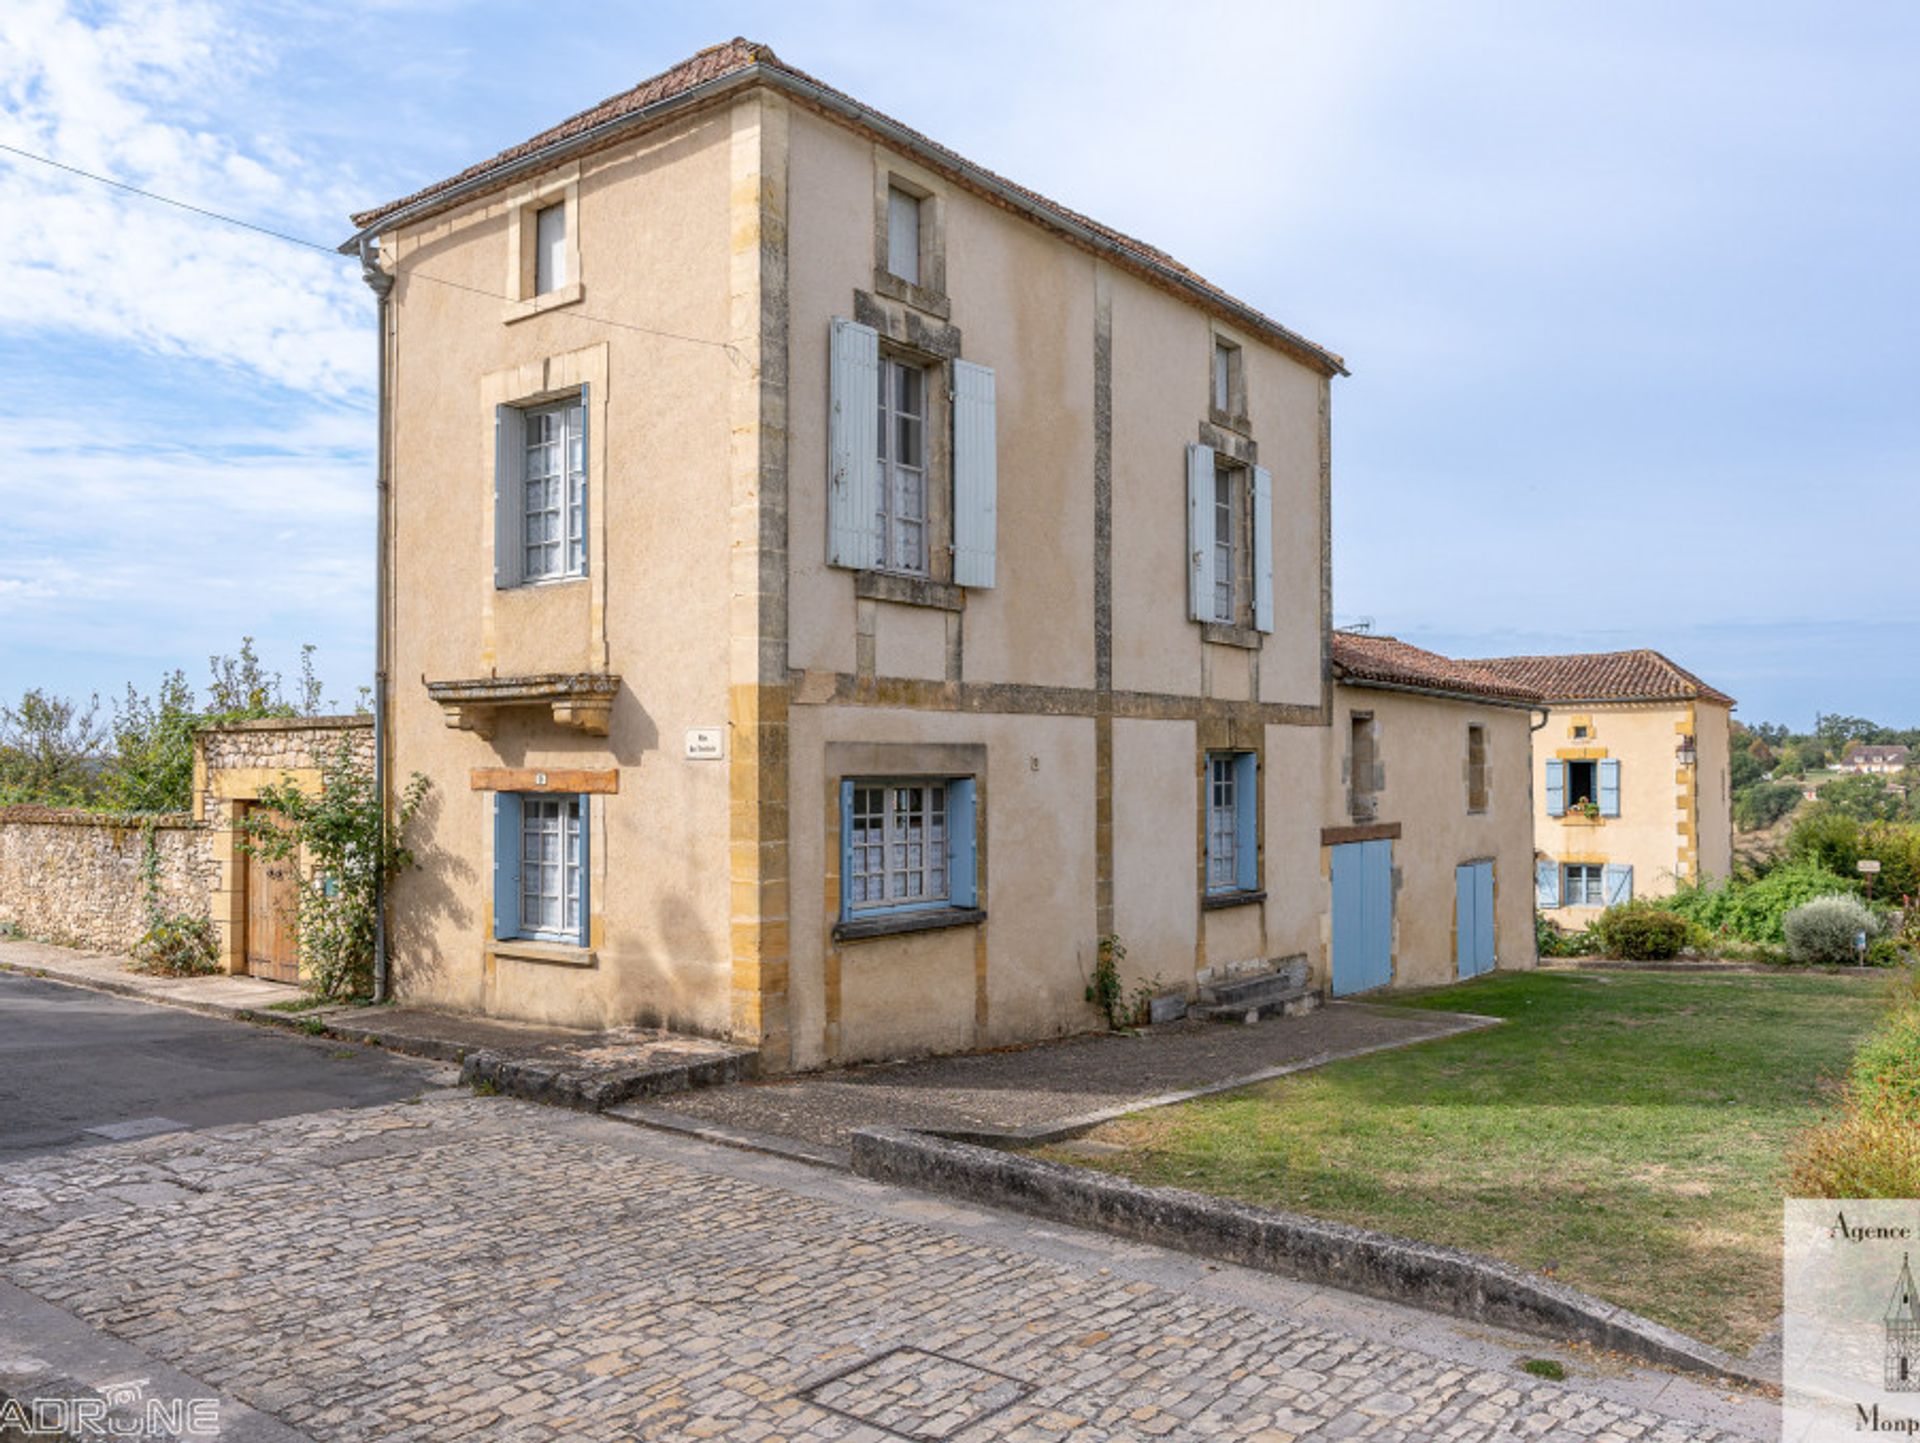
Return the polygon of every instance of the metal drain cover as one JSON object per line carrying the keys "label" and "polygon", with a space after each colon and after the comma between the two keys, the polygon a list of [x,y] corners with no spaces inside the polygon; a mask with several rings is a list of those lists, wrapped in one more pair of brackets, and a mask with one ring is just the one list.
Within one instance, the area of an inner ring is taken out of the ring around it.
{"label": "metal drain cover", "polygon": [[909,1346],[895,1347],[802,1389],[798,1396],[828,1411],[919,1443],[939,1443],[1028,1397],[1035,1387],[1018,1379],[961,1360]]}
{"label": "metal drain cover", "polygon": [[187,1124],[169,1118],[155,1116],[133,1119],[82,1129],[84,1133],[114,1140],[129,1140],[187,1130]]}

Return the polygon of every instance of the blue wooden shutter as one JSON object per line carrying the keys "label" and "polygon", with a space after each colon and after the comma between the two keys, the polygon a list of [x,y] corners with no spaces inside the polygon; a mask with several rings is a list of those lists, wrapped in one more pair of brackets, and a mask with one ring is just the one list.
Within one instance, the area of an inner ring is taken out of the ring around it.
{"label": "blue wooden shutter", "polygon": [[1191,620],[1206,621],[1214,620],[1214,552],[1213,519],[1215,462],[1213,448],[1195,443],[1187,446],[1188,529],[1190,582],[1189,603]]}
{"label": "blue wooden shutter", "polygon": [[954,407],[954,581],[961,586],[989,588],[995,585],[997,477],[995,373],[988,367],[957,360],[953,363]]}
{"label": "blue wooden shutter", "polygon": [[1272,515],[1273,503],[1271,473],[1267,468],[1256,466],[1252,468],[1253,492],[1253,560],[1255,591],[1254,600],[1255,627],[1262,633],[1274,632],[1274,567]]}
{"label": "blue wooden shutter", "polygon": [[1597,764],[1600,814],[1605,817],[1619,817],[1621,797],[1620,764],[1618,759],[1603,759]]}
{"label": "blue wooden shutter", "polygon": [[1475,940],[1476,974],[1492,969],[1496,963],[1494,899],[1494,862],[1486,861],[1475,865]]}
{"label": "blue wooden shutter", "polygon": [[1633,896],[1633,867],[1626,864],[1606,864],[1603,874],[1603,895],[1606,906],[1615,906],[1631,901]]}
{"label": "blue wooden shutter", "polygon": [[1560,760],[1547,760],[1546,767],[1547,813],[1551,816],[1563,816],[1566,811],[1566,764]]}
{"label": "blue wooden shutter", "polygon": [[496,588],[519,586],[523,576],[524,556],[522,540],[525,506],[523,476],[525,453],[525,414],[517,407],[503,404],[495,407],[494,519]]}
{"label": "blue wooden shutter", "polygon": [[830,409],[828,443],[828,560],[831,565],[870,570],[880,564],[882,543],[879,516],[881,476],[878,430],[879,348],[876,330],[838,316],[832,320],[830,350]]}
{"label": "blue wooden shutter", "polygon": [[1541,909],[1560,907],[1560,871],[1557,863],[1550,861],[1541,861],[1536,863],[1536,903]]}
{"label": "blue wooden shutter", "polygon": [[949,888],[949,904],[956,908],[978,907],[976,785],[974,778],[957,778],[947,782],[947,817]]}
{"label": "blue wooden shutter", "polygon": [[1260,811],[1259,783],[1256,753],[1247,752],[1236,754],[1233,762],[1236,815],[1236,887],[1243,891],[1253,891],[1259,888],[1258,848],[1258,822]]}
{"label": "blue wooden shutter", "polygon": [[855,783],[850,779],[843,779],[840,785],[840,902],[842,919],[852,915],[852,836]]}
{"label": "blue wooden shutter", "polygon": [[1456,911],[1455,928],[1457,977],[1463,979],[1473,976],[1475,972],[1474,951],[1476,932],[1475,914],[1476,900],[1475,869],[1471,863],[1456,866]]}
{"label": "blue wooden shutter", "polygon": [[494,874],[493,897],[494,935],[499,941],[520,936],[521,869],[522,847],[522,809],[520,795],[508,792],[498,792],[494,799]]}
{"label": "blue wooden shutter", "polygon": [[577,943],[583,948],[591,946],[591,848],[592,816],[591,795],[581,794],[576,799],[579,810],[579,913]]}

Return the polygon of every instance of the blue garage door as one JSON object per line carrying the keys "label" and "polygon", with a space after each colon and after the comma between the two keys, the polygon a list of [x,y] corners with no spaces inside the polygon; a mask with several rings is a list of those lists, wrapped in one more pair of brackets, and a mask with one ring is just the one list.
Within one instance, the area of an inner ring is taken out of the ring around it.
{"label": "blue garage door", "polygon": [[1384,839],[1338,845],[1332,848],[1333,920],[1332,990],[1335,996],[1344,996],[1387,985],[1392,981],[1392,841]]}
{"label": "blue garage door", "polygon": [[1495,964],[1493,896],[1494,870],[1492,860],[1461,864],[1456,871],[1456,954],[1459,978],[1467,979],[1491,970]]}

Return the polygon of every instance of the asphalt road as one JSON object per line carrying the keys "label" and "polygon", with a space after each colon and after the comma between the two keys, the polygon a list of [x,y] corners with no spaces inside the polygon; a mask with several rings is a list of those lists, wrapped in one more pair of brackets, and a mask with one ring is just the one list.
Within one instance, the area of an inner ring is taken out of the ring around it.
{"label": "asphalt road", "polygon": [[381,1051],[198,1015],[0,972],[0,1159],[180,1130],[241,1123],[344,1107],[389,1103],[417,1095],[432,1084],[428,1066]]}

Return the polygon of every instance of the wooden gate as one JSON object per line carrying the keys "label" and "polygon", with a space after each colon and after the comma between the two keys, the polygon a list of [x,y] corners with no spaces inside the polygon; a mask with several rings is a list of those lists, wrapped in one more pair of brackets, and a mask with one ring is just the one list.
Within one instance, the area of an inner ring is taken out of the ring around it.
{"label": "wooden gate", "polygon": [[1332,992],[1338,997],[1386,986],[1392,981],[1392,840],[1382,839],[1337,845],[1332,848],[1333,929],[1332,940]]}
{"label": "wooden gate", "polygon": [[296,922],[297,882],[292,861],[269,861],[248,851],[245,864],[246,930],[245,952],[248,972],[255,977],[293,984],[299,983]]}
{"label": "wooden gate", "polygon": [[1469,979],[1491,970],[1495,964],[1494,903],[1494,863],[1487,860],[1462,864],[1456,868],[1456,956],[1459,979]]}

